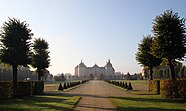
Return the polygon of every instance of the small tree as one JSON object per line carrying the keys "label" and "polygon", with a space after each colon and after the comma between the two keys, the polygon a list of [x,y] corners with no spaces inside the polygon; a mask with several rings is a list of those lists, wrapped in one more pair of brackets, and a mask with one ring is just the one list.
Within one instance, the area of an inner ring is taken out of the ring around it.
{"label": "small tree", "polygon": [[43,71],[47,68],[49,67],[50,61],[49,56],[50,58],[48,49],[49,47],[47,46],[49,46],[47,42],[43,39],[37,38],[39,39],[35,39],[34,42],[33,47],[34,51],[33,54],[32,66],[35,68],[37,68],[38,78],[38,80],[41,80],[41,76],[43,76]]}
{"label": "small tree", "polygon": [[125,81],[124,89],[127,89],[128,87],[127,81],[126,83]]}
{"label": "small tree", "polygon": [[151,49],[153,41],[153,38],[149,36],[144,37],[142,41],[141,40],[141,44],[139,44],[138,48],[138,52],[136,54],[136,59],[139,63],[140,64],[145,67],[148,67],[150,71],[150,80],[153,80],[152,73],[153,75],[153,67],[156,67],[160,65],[161,61],[161,59],[156,57],[152,54]]}
{"label": "small tree", "polygon": [[67,89],[67,83],[64,83],[63,86],[64,89]]}
{"label": "small tree", "polygon": [[129,90],[133,90],[132,83],[131,85],[130,81],[127,89]]}
{"label": "small tree", "polygon": [[175,80],[176,79],[174,71],[174,67],[173,63],[176,59],[181,60],[185,56],[186,52],[186,37],[185,32],[186,34],[185,25],[185,18],[180,18],[180,16],[178,16],[178,13],[173,13],[173,11],[171,10],[167,10],[162,14],[158,16],[154,19],[153,26],[153,32],[155,37],[154,38],[153,47],[152,45],[153,53],[154,55],[159,58],[165,58],[168,62],[168,63],[170,70],[170,75],[171,79]]}
{"label": "small tree", "polygon": [[58,89],[59,90],[63,90],[62,84],[60,82]]}
{"label": "small tree", "polygon": [[17,82],[17,69],[18,65],[21,65],[26,66],[31,63],[31,52],[30,48],[31,42],[30,40],[32,39],[33,33],[31,33],[31,29],[28,28],[28,24],[24,22],[19,22],[21,21],[14,18],[13,19],[9,18],[8,21],[3,24],[1,32],[1,40],[0,38],[1,46],[1,51],[0,58],[2,62],[6,63],[11,65],[13,70],[13,96],[16,96]]}

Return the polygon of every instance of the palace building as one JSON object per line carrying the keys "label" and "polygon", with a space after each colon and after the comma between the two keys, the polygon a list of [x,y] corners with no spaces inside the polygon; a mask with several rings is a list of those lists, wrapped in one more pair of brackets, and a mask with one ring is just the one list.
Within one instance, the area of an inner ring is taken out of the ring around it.
{"label": "palace building", "polygon": [[110,60],[109,58],[108,62],[106,62],[105,66],[101,67],[100,67],[97,65],[96,64],[92,67],[87,67],[81,60],[81,63],[75,67],[75,75],[82,79],[112,79],[114,78],[115,70],[112,65],[110,61]]}

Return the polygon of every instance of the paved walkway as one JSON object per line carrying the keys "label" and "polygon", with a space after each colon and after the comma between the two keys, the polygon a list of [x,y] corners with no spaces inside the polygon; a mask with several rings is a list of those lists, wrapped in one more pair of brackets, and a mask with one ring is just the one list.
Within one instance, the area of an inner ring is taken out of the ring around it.
{"label": "paved walkway", "polygon": [[75,108],[74,110],[77,111],[114,111],[116,110],[114,106],[112,104],[108,98],[110,96],[131,96],[126,91],[118,89],[114,87],[108,83],[107,83],[103,81],[96,80],[92,80],[75,89],[64,93],[64,94],[71,95],[81,96],[82,98],[78,103]]}

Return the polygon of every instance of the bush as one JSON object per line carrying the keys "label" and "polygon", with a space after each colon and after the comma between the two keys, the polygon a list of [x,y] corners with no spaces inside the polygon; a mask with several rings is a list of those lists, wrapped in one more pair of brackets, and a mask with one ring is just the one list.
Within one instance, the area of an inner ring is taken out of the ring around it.
{"label": "bush", "polygon": [[127,90],[128,89],[129,90],[133,90],[133,88],[130,82],[129,83]]}
{"label": "bush", "polygon": [[124,89],[127,89],[128,87],[127,81],[126,83],[125,81]]}
{"label": "bush", "polygon": [[186,80],[179,80],[178,92],[180,97],[182,98],[186,98]]}
{"label": "bush", "polygon": [[124,89],[125,84],[126,83],[122,82],[122,86]]}
{"label": "bush", "polygon": [[0,82],[0,98],[4,98],[2,99],[8,98],[12,96],[13,92],[12,88],[13,86],[12,82]]}
{"label": "bush", "polygon": [[172,97],[172,93],[171,84],[170,80],[161,80],[160,83],[160,94],[165,96],[168,97]]}
{"label": "bush", "polygon": [[[15,94],[19,97],[25,96],[29,96],[33,94],[43,94],[44,86],[44,85],[43,81],[18,81],[17,85],[17,89],[16,93],[18,94]],[[12,97],[13,91],[12,86],[13,88],[13,83],[11,82],[0,82],[0,98],[7,98]]]}
{"label": "bush", "polygon": [[154,94],[160,94],[160,81],[158,80],[149,80],[149,92],[152,92]]}
{"label": "bush", "polygon": [[61,91],[63,90],[62,84],[61,86],[61,82],[58,88],[58,90],[62,90]]}
{"label": "bush", "polygon": [[32,87],[33,89],[32,85],[33,87],[33,82],[29,81],[19,81],[17,87],[17,94],[15,94],[19,97],[24,96],[28,96],[32,95],[33,91],[32,93],[33,90]]}
{"label": "bush", "polygon": [[161,80],[160,83],[160,94],[165,96],[168,97],[177,97],[186,98],[186,80]]}
{"label": "bush", "polygon": [[35,95],[39,95],[43,94],[44,86],[44,82],[42,81],[34,81],[36,82],[32,82],[34,83],[33,86],[33,94]]}
{"label": "bush", "polygon": [[67,89],[67,84],[65,82],[63,85],[64,90],[65,89]]}

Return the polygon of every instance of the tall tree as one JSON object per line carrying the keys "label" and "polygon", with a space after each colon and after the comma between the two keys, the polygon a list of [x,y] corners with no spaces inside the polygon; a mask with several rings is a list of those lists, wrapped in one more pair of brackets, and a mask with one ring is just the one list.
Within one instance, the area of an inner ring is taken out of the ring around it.
{"label": "tall tree", "polygon": [[38,78],[38,80],[41,80],[41,76],[43,76],[43,71],[47,68],[49,67],[50,62],[50,58],[49,54],[50,52],[48,51],[49,45],[44,39],[39,38],[34,40],[33,48],[34,50],[33,55],[32,66],[35,68],[37,68]]}
{"label": "tall tree", "polygon": [[153,32],[155,37],[154,39],[153,48],[152,46],[153,53],[156,57],[161,58],[165,58],[168,62],[168,63],[170,70],[170,75],[171,79],[175,80],[176,79],[174,69],[174,65],[173,63],[176,59],[181,60],[185,56],[186,52],[186,37],[185,32],[186,34],[185,25],[185,18],[180,18],[180,16],[178,16],[178,13],[175,13],[171,10],[167,10],[162,14],[158,16],[154,19],[153,26]]}
{"label": "tall tree", "polygon": [[150,80],[153,80],[152,73],[153,75],[153,67],[159,66],[161,62],[161,59],[156,57],[152,54],[151,49],[153,41],[153,38],[149,35],[145,37],[142,39],[142,40],[140,44],[138,44],[138,52],[136,54],[136,59],[139,63],[140,64],[145,67],[148,67],[150,71]]}
{"label": "tall tree", "polygon": [[1,32],[1,40],[0,38],[1,46],[1,52],[0,57],[2,62],[6,63],[11,65],[13,70],[13,96],[16,96],[17,80],[17,69],[18,65],[21,65],[26,66],[31,63],[31,51],[30,49],[31,41],[30,41],[33,35],[33,33],[31,33],[31,29],[28,28],[29,25],[26,23],[21,21],[14,18],[13,19],[9,18],[8,21],[3,24]]}

